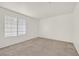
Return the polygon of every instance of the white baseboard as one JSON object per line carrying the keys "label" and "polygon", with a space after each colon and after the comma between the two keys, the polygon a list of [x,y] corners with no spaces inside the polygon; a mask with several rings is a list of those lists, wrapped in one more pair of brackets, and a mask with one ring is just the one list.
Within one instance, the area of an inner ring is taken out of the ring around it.
{"label": "white baseboard", "polygon": [[79,55],[79,47],[75,44],[73,43],[78,53]]}

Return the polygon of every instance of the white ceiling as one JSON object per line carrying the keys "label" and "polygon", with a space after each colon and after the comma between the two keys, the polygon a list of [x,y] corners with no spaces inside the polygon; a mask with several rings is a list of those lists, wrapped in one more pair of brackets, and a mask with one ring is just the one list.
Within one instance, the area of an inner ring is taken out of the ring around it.
{"label": "white ceiling", "polygon": [[74,2],[0,2],[0,6],[13,10],[17,12],[19,12],[28,16],[34,17],[40,19],[41,19],[45,18],[59,15],[67,13],[69,13],[73,12],[73,10],[75,6],[76,3]]}

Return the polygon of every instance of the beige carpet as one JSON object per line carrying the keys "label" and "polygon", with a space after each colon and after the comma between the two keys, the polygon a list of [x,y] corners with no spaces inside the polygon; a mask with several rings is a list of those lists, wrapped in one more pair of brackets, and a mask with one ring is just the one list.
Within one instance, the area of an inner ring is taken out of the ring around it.
{"label": "beige carpet", "polygon": [[49,39],[39,38],[34,38],[36,39],[29,40],[18,44],[14,45],[4,48],[0,49],[0,55],[3,56],[78,56],[78,54],[72,43],[71,43],[60,41],[53,40]]}

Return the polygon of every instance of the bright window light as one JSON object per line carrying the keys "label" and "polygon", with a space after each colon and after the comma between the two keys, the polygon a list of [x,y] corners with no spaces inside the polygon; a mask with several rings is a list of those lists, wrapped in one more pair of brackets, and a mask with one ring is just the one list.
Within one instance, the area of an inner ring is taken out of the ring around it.
{"label": "bright window light", "polygon": [[15,16],[5,16],[5,37],[16,36],[24,35],[26,32],[26,22],[24,18],[19,18]]}

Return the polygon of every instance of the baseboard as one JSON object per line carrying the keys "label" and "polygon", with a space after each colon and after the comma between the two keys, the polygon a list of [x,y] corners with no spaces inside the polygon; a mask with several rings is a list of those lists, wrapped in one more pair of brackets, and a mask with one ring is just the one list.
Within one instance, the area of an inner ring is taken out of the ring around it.
{"label": "baseboard", "polygon": [[32,37],[27,39],[26,37],[27,40],[25,40],[17,42],[10,44],[6,44],[6,46],[1,46],[0,49],[3,48],[5,48],[11,46],[16,45],[29,40],[37,38],[38,37]]}
{"label": "baseboard", "polygon": [[79,48],[76,44],[72,44],[74,45],[76,50],[78,53],[79,55]]}
{"label": "baseboard", "polygon": [[43,39],[48,39],[52,40],[57,41],[68,43],[74,44],[71,42],[65,41],[54,39],[43,37],[37,37]]}
{"label": "baseboard", "polygon": [[26,37],[27,40],[22,41],[11,44],[1,47],[0,48],[5,48],[6,47],[15,45],[26,41],[33,39],[39,38],[44,39],[48,39],[52,40],[57,41],[68,43],[74,44],[71,42],[69,42],[60,40],[54,39],[43,37],[32,37],[27,39]]}
{"label": "baseboard", "polygon": [[72,42],[70,43],[74,42],[68,38],[60,38],[48,36],[41,36],[41,35],[38,37],[49,38],[47,39],[52,39],[65,42]]}

